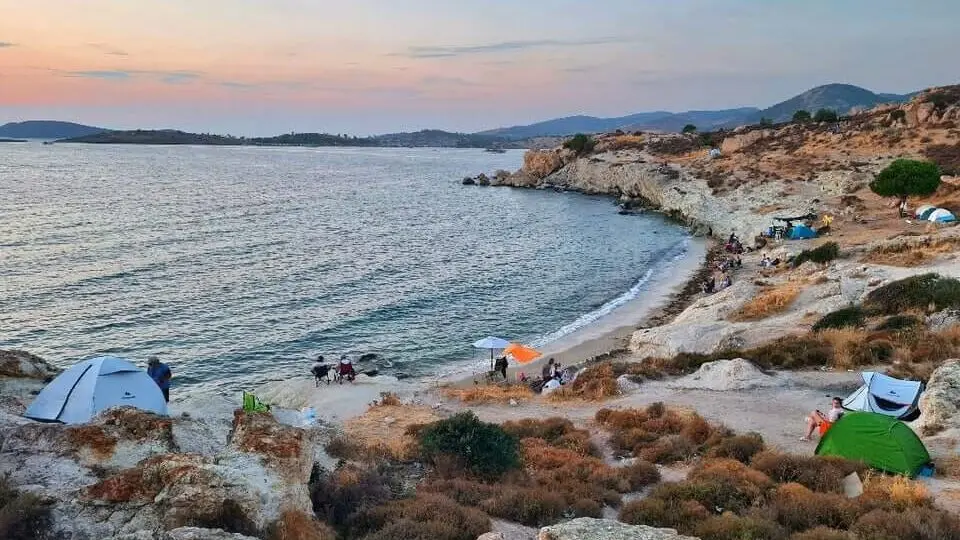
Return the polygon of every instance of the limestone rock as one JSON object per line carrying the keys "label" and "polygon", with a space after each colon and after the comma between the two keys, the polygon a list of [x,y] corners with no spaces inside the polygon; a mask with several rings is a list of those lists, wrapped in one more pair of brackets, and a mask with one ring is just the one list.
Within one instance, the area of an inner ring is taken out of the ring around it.
{"label": "limestone rock", "polygon": [[193,527],[181,527],[166,532],[162,540],[257,540],[253,537],[247,536],[237,533],[229,533],[219,529],[208,529]]}
{"label": "limestone rock", "polygon": [[698,540],[695,538],[678,534],[674,529],[656,528],[643,525],[628,525],[614,520],[589,518],[579,518],[564,523],[542,528],[539,533],[538,540]]}
{"label": "limestone rock", "polygon": [[466,176],[468,177],[464,177],[462,181],[462,185],[475,185],[475,181],[472,177]]}
{"label": "limestone rock", "polygon": [[9,377],[28,378],[42,380],[47,380],[51,379],[57,375],[59,371],[40,357],[21,350],[0,350],[0,376]]}
{"label": "limestone rock", "polygon": [[960,310],[954,309],[947,309],[929,315],[926,319],[926,323],[931,331],[941,331],[955,325],[960,324]]}
{"label": "limestone rock", "polygon": [[642,386],[630,379],[629,375],[622,375],[617,378],[617,385],[619,390],[621,394],[626,394],[631,393],[639,389]]}
{"label": "limestone rock", "polygon": [[934,431],[960,427],[960,360],[952,359],[946,361],[933,372],[919,401],[921,415],[917,422],[918,427],[923,431],[927,430]]}
{"label": "limestone rock", "polygon": [[477,540],[505,540],[504,534],[500,532],[488,532],[478,537]]}
{"label": "limestone rock", "polygon": [[775,377],[765,374],[749,361],[741,358],[729,360],[719,360],[702,364],[696,372],[672,382],[670,386],[675,388],[713,390],[721,391],[742,390],[760,387],[779,385],[783,383]]}
{"label": "limestone rock", "polygon": [[539,179],[545,178],[563,166],[563,160],[560,153],[554,150],[529,150],[524,155],[524,160],[522,172],[532,177]]}

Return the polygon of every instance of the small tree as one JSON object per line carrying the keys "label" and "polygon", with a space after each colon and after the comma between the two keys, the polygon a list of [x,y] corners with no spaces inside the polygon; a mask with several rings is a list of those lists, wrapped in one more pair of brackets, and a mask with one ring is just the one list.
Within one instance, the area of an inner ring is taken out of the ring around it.
{"label": "small tree", "polygon": [[802,110],[798,110],[794,113],[792,118],[793,122],[804,123],[809,122],[812,118],[811,114],[808,111],[800,109]]}
{"label": "small tree", "polygon": [[906,159],[898,159],[881,171],[870,185],[870,189],[875,193],[884,197],[898,197],[900,202],[899,211],[902,218],[902,210],[908,196],[923,196],[933,194],[940,185],[940,171],[938,166],[932,162]]}
{"label": "small tree", "polygon": [[504,431],[501,426],[480,421],[472,412],[466,411],[424,427],[419,436],[422,451],[427,459],[432,461],[442,456],[454,459],[462,466],[481,476],[488,477],[498,477],[507,471],[520,465],[518,438]]}
{"label": "small tree", "polygon": [[562,147],[575,151],[578,155],[588,153],[594,149],[596,142],[590,137],[581,133],[579,133],[564,143]]}
{"label": "small tree", "polygon": [[830,109],[822,108],[816,112],[813,118],[814,121],[819,123],[826,122],[835,122],[838,120],[838,116],[837,112]]}
{"label": "small tree", "polygon": [[697,127],[695,125],[691,124],[686,124],[682,129],[682,133],[686,134],[691,133],[693,133],[697,131]]}
{"label": "small tree", "polygon": [[772,120],[766,117],[761,117],[759,124],[762,126],[769,126],[773,124]]}

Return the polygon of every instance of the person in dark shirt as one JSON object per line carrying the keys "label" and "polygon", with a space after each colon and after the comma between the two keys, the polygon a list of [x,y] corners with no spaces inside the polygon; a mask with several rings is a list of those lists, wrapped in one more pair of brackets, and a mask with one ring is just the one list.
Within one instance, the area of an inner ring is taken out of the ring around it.
{"label": "person in dark shirt", "polygon": [[542,369],[542,378],[544,381],[548,381],[552,378],[553,374],[554,359],[551,357]]}
{"label": "person in dark shirt", "polygon": [[499,372],[502,376],[504,380],[507,380],[507,372],[508,362],[506,356],[499,356],[496,360],[494,368],[494,371]]}
{"label": "person in dark shirt", "polygon": [[165,401],[169,403],[169,395],[170,381],[172,377],[172,373],[169,367],[165,364],[159,361],[158,357],[154,356],[149,358],[148,367],[148,374],[160,388],[163,394]]}

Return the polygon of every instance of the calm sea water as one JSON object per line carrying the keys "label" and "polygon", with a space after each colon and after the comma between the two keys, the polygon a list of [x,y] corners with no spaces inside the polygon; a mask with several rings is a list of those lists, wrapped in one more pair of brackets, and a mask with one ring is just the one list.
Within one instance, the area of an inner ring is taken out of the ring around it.
{"label": "calm sea water", "polygon": [[0,144],[0,348],[25,348],[63,366],[97,353],[117,354],[141,361],[156,353],[172,364],[180,386],[233,388],[237,385],[303,373],[313,355],[378,353],[381,371],[421,375],[439,372],[474,356],[470,342],[490,334],[542,344],[570,332],[640,294],[652,272],[670,272],[669,262],[684,252],[687,233],[657,216],[619,216],[609,199],[540,191],[460,186],[464,175],[519,167],[523,153],[490,154],[480,150],[240,148],[43,145]]}

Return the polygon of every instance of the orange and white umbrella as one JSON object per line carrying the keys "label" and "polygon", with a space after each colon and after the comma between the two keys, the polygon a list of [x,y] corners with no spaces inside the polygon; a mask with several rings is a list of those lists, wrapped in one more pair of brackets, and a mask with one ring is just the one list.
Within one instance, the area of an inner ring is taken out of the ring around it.
{"label": "orange and white umbrella", "polygon": [[516,343],[510,343],[504,350],[504,354],[506,354],[513,358],[518,364],[527,364],[539,358],[543,355],[540,351],[530,347]]}

